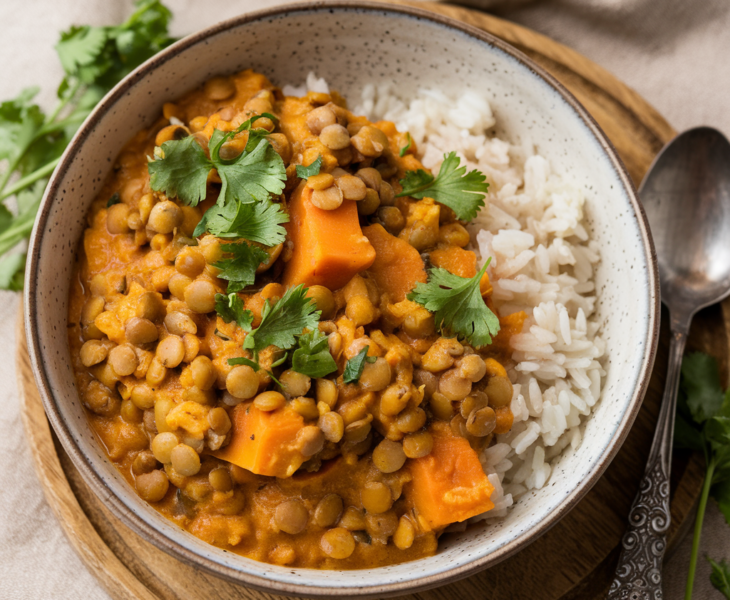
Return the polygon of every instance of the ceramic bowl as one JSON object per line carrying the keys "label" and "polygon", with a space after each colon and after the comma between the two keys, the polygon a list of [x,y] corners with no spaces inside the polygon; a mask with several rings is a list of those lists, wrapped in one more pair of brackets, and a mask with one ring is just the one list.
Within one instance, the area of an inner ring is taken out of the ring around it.
{"label": "ceramic bowl", "polygon": [[[623,442],[646,391],[657,342],[659,282],[650,235],[634,189],[612,145],[579,103],[545,71],[507,44],[475,28],[416,9],[364,2],[316,2],[270,9],[232,19],[181,40],[133,72],[106,97],[86,121],[67,150],[48,187],[32,237],[26,281],[26,324],[31,360],[49,419],[64,447],[89,485],[126,524],[165,551],[211,572],[253,587],[283,593],[337,597],[384,596],[436,586],[491,566],[528,545],[563,517],[596,482]],[[603,256],[595,277],[598,290],[597,316],[607,348],[606,375],[602,399],[587,424],[584,441],[576,451],[567,451],[557,462],[548,485],[521,498],[502,522],[448,537],[435,556],[408,563],[373,569],[342,571],[289,568],[260,563],[208,545],[163,518],[137,496],[106,457],[87,423],[74,381],[66,335],[69,283],[88,209],[122,146],[134,133],[157,118],[165,101],[181,96],[213,75],[246,69],[262,71],[276,84],[300,84],[312,70],[349,98],[357,99],[364,83],[390,81],[406,97],[422,86],[474,90],[488,97],[504,135],[515,143],[529,138],[556,168],[584,191],[589,226]]]}

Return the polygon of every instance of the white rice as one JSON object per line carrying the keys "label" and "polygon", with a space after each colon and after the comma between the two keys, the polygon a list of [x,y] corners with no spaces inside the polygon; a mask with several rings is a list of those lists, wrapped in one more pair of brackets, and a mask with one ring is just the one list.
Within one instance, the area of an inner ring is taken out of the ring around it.
{"label": "white rice", "polygon": [[370,85],[363,90],[361,105],[353,110],[374,120],[386,119],[395,122],[400,131],[409,131],[418,146],[418,155],[425,166],[437,172],[445,152],[456,151],[469,168],[482,170],[490,183],[488,203],[469,227],[480,264],[493,257],[488,271],[494,288],[493,299],[501,317],[522,310],[529,315],[522,332],[511,337],[512,362],[506,366],[515,389],[511,405],[515,424],[509,433],[497,436],[497,441],[480,456],[485,470],[496,489],[493,498],[496,507],[482,517],[491,519],[503,517],[515,500],[528,491],[541,488],[549,481],[554,461],[568,445],[575,449],[581,444],[584,423],[599,398],[604,371],[602,365],[605,347],[593,318],[595,302],[594,266],[599,260],[597,244],[591,240],[583,224],[583,195],[551,169],[550,163],[529,145],[516,146],[489,133],[496,121],[487,100],[470,90],[451,97],[438,90],[423,90],[406,104],[390,88]]}

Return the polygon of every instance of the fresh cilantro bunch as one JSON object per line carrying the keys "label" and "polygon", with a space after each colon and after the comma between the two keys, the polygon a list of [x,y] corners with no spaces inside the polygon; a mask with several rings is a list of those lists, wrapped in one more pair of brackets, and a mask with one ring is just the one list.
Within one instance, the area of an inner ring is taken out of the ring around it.
{"label": "fresh cilantro bunch", "polygon": [[[404,178],[399,181],[404,190],[397,196],[409,196],[419,199],[429,197],[453,210],[459,219],[467,221],[474,219],[480,208],[484,206],[484,198],[487,193],[489,185],[486,181],[486,177],[477,169],[466,173],[466,166],[460,166],[460,160],[455,151],[444,155],[444,160],[436,177],[421,169],[414,171],[407,171]],[[401,157],[410,146],[410,141],[401,155]]]}
{"label": "fresh cilantro bunch", "polygon": [[[678,399],[678,408],[675,422],[674,447],[704,452],[706,472],[696,518],[690,565],[686,588],[686,598],[691,599],[698,555],[701,530],[708,497],[714,498],[726,520],[730,525],[730,391],[722,391],[717,363],[714,358],[702,353],[694,353],[685,355],[682,366],[682,377]],[[727,564],[711,561],[713,568],[712,584],[730,600]]]}
{"label": "fresh cilantro bunch", "polygon": [[464,278],[453,274],[442,268],[430,268],[428,284],[418,283],[412,292],[407,295],[408,299],[418,303],[434,314],[436,326],[446,333],[454,335],[476,347],[484,346],[492,343],[492,339],[500,330],[499,318],[489,309],[481,295],[480,282],[491,260],[490,258],[473,278]]}
{"label": "fresh cilantro bunch", "polygon": [[12,212],[4,204],[0,204],[0,289],[18,290],[22,288],[25,254],[6,254],[29,236],[47,180],[77,129],[103,96],[126,75],[143,62],[174,41],[167,32],[171,13],[159,0],[137,0],[133,14],[122,25],[114,27],[75,26],[62,34],[56,49],[66,75],[57,90],[58,103],[48,115],[32,100],[40,90],[36,87],[25,89],[16,98],[0,103],[0,161],[5,161],[5,168],[0,174],[0,202],[15,196],[18,209]]}

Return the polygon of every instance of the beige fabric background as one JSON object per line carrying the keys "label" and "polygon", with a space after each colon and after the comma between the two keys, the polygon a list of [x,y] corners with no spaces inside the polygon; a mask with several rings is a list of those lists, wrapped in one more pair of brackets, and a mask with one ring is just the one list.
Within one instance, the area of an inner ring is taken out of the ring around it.
{"label": "beige fabric background", "polygon": [[[730,90],[730,2],[720,0],[460,0],[464,4],[477,5],[532,28],[578,50],[613,73],[641,93],[679,130],[702,124],[712,124],[730,135],[730,113],[724,109]],[[20,420],[14,369],[15,329],[19,295],[0,292],[0,517],[0,599],[27,600],[92,600],[109,598],[71,549],[45,500],[35,477]],[[42,85],[41,104],[49,107],[62,74],[53,49],[59,31],[75,23],[108,24],[120,22],[130,11],[131,0],[1,0],[0,21],[4,24],[0,44],[1,65],[0,100],[16,95],[24,86]],[[245,11],[283,3],[279,0],[167,0],[175,15],[172,31],[179,36]],[[711,506],[704,530],[702,553],[717,558],[730,558],[730,530],[715,507]],[[665,568],[665,597],[671,600],[682,598],[690,547],[688,538]],[[694,597],[703,599],[722,598],[709,584],[709,568],[702,558],[699,565]]]}

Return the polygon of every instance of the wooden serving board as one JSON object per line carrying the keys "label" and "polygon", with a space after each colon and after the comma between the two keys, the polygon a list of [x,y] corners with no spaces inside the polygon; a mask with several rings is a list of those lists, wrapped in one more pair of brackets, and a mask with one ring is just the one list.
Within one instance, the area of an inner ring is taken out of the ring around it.
{"label": "wooden serving board", "polygon": [[[558,600],[602,598],[612,577],[626,520],[647,456],[658,413],[666,371],[668,331],[663,327],[656,365],[643,407],[622,449],[602,477],[576,508],[540,539],[515,556],[486,571],[447,586],[404,597],[411,600],[504,599]],[[38,475],[48,501],[80,556],[113,598],[128,600],[192,600],[217,598],[255,600],[279,597],[240,587],[185,565],[143,540],[114,517],[84,483],[50,429],[31,372],[20,315],[17,360],[24,424]],[[390,0],[399,4],[412,4],[475,25],[511,43],[549,71],[583,103],[615,145],[635,183],[639,183],[658,151],[676,132],[646,101],[610,74],[576,52],[530,30],[491,16],[443,4]],[[672,473],[672,525],[669,535],[671,549],[691,523],[692,510],[701,490],[703,470],[701,456],[675,456]],[[727,376],[730,317],[730,301],[701,312],[694,321],[688,348],[705,350],[721,360],[723,378]]]}

